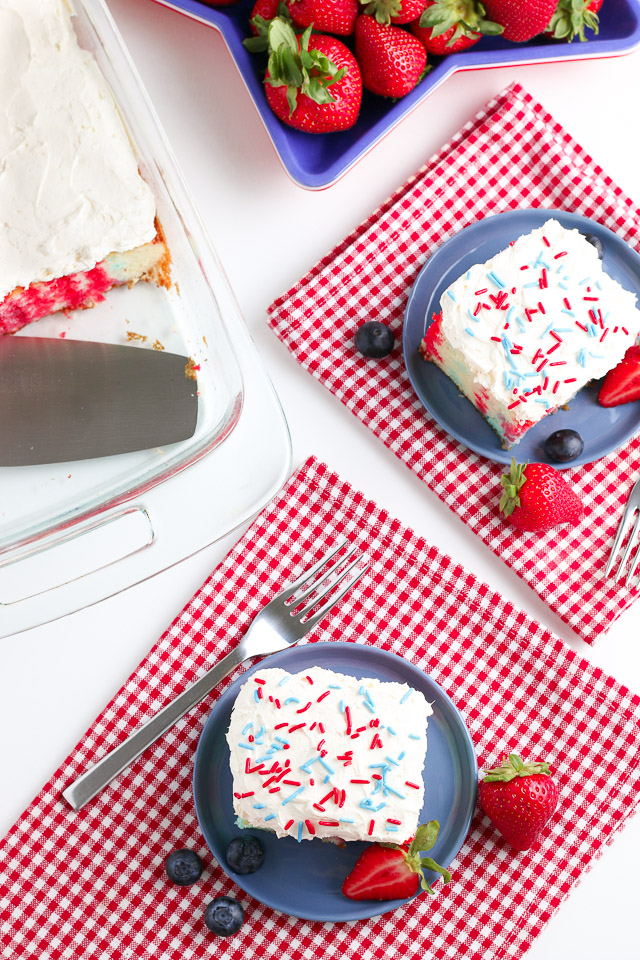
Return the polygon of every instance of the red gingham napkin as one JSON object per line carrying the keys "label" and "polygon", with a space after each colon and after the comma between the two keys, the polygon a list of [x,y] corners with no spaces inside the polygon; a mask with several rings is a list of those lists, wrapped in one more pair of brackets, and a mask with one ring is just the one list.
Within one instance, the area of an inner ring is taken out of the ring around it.
{"label": "red gingham napkin", "polygon": [[[0,944],[6,959],[191,960],[213,956],[235,960],[342,960],[415,958],[493,960],[520,957],[603,847],[632,813],[640,798],[640,699],[573,652],[557,638],[349,486],[324,465],[312,459],[302,467],[193,598],[0,845]],[[351,924],[307,923],[264,907],[235,887],[207,853],[196,821],[191,791],[192,762],[197,740],[216,693],[186,717],[83,811],[74,814],[59,795],[63,787],[236,644],[255,614],[273,594],[327,550],[343,532],[364,547],[373,564],[361,582],[315,632],[315,639],[371,643],[397,653],[431,674],[462,710],[482,764],[495,762],[506,747],[549,759],[557,771],[561,802],[541,841],[527,853],[513,854],[479,813],[453,866],[454,882],[385,916]],[[246,907],[247,922],[235,938],[219,939],[205,931],[203,920],[204,905],[217,894],[237,897]],[[207,864],[203,879],[191,888],[170,885],[162,865],[169,852],[185,845],[201,852]]]}
{"label": "red gingham napkin", "polygon": [[452,234],[481,217],[525,206],[570,210],[598,220],[640,252],[640,212],[584,151],[517,83],[498,96],[390,199],[269,309],[269,324],[298,361],[359,418],[587,642],[593,642],[639,594],[603,577],[604,568],[625,500],[640,471],[640,438],[635,438],[613,456],[571,472],[571,479],[589,507],[583,525],[569,532],[566,527],[542,536],[514,535],[497,512],[502,467],[471,452],[451,438],[425,413],[410,384],[399,346],[386,360],[373,362],[360,357],[351,344],[355,330],[364,320],[380,319],[389,325],[401,343],[403,315],[410,288],[427,258]]}

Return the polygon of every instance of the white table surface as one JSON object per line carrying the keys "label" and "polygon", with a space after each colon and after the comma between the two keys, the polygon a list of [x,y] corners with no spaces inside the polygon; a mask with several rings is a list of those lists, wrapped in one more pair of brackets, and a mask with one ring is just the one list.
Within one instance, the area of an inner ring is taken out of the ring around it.
{"label": "white table surface", "polygon": [[[155,105],[283,403],[293,437],[295,466],[313,453],[338,470],[341,475],[562,637],[572,648],[636,691],[640,691],[640,603],[622,617],[594,649],[583,643],[360,423],[298,366],[265,325],[265,308],[392,192],[486,102],[513,80],[517,80],[563,124],[632,198],[640,199],[640,130],[632,103],[640,85],[640,52],[616,59],[486,70],[453,76],[337,184],[321,192],[306,191],[292,183],[282,168],[222,39],[216,32],[147,0],[109,0],[109,5]],[[4,834],[236,538],[213,545],[154,578],[96,606],[0,642],[0,835]],[[531,960],[601,960],[603,954],[631,960],[639,951],[636,929],[640,819],[635,817],[604,854],[532,946]]]}

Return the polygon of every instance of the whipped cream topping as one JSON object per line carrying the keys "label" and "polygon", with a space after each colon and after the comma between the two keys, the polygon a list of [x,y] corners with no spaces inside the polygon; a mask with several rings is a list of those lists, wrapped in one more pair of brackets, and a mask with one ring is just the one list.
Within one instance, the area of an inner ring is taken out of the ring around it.
{"label": "whipped cream topping", "polygon": [[636,307],[636,297],[604,272],[596,250],[577,229],[567,229],[551,218],[540,227],[523,236],[488,261],[474,266],[449,286],[441,298],[442,328],[445,338],[465,356],[475,381],[506,407],[513,421],[538,420],[549,410],[567,402],[588,381],[599,378],[619,362],[640,331],[640,312]]}
{"label": "whipped cream topping", "polygon": [[422,694],[408,685],[369,678],[357,679],[317,667],[294,675],[275,668],[260,670],[243,684],[235,702],[227,735],[234,786],[234,809],[241,825],[274,830],[278,837],[291,836],[298,840],[331,837],[353,840],[379,840],[402,843],[415,833],[424,798],[423,770],[427,745],[427,719],[433,710]]}
{"label": "whipped cream topping", "polygon": [[135,155],[109,88],[91,54],[79,48],[71,21],[72,9],[64,0],[0,0],[0,301],[15,288],[89,269],[111,252],[121,252],[154,239],[155,203],[151,192],[139,174]]}

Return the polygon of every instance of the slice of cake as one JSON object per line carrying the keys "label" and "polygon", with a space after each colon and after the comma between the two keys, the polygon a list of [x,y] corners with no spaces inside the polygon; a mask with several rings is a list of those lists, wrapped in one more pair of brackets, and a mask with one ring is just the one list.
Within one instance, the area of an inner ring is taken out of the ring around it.
{"label": "slice of cake", "polygon": [[600,377],[617,365],[640,332],[640,312],[636,307],[636,297],[604,272],[596,249],[578,229],[567,229],[552,218],[484,263],[475,265],[447,288],[440,301],[441,312],[434,317],[419,350],[425,359],[433,361],[461,390],[493,428],[507,449],[544,417],[569,401],[585,384]]}
{"label": "slice of cake", "polygon": [[234,792],[234,807],[240,826],[270,829],[279,837],[290,836],[297,839],[336,838],[348,841],[375,840],[403,843],[415,833],[424,798],[423,770],[427,745],[427,721],[433,710],[422,694],[408,685],[369,678],[357,679],[317,667],[294,675],[275,668],[260,670],[243,684],[235,702],[227,735]]}
{"label": "slice of cake", "polygon": [[154,197],[138,170],[137,160],[109,88],[91,54],[79,47],[72,23],[72,9],[66,0],[0,0],[0,211],[0,333],[11,333],[44,315],[60,310],[88,307],[103,299],[108,288],[144,279],[168,286],[170,257],[157,221]]}

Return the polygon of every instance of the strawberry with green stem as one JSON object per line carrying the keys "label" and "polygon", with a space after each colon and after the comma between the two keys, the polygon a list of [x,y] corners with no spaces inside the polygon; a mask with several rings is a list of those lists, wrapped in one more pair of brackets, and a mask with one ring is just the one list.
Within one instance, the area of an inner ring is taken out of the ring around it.
{"label": "strawberry with green stem", "polygon": [[422,870],[426,869],[442,875],[445,884],[451,881],[451,873],[429,857],[422,857],[421,853],[430,850],[435,844],[439,831],[439,823],[435,820],[420,826],[410,846],[390,843],[375,843],[366,847],[342,885],[342,892],[346,897],[356,900],[381,900],[404,899],[414,896],[420,888],[432,896],[435,892],[425,878]]}
{"label": "strawberry with green stem", "polygon": [[568,523],[575,525],[581,520],[583,513],[582,502],[567,481],[563,479],[559,472],[549,465],[536,463],[532,464],[519,464],[512,458],[510,470],[501,477],[502,495],[499,507],[500,511],[513,526],[523,531],[534,532],[544,532]]}
{"label": "strawberry with green stem", "polygon": [[312,26],[315,31],[339,35],[348,35],[353,32],[355,21],[359,11],[359,0],[289,0],[289,10],[291,19],[296,26],[301,27]]}
{"label": "strawberry with green stem", "polygon": [[268,50],[268,28],[272,20],[277,16],[288,22],[291,21],[288,6],[281,0],[256,0],[249,17],[249,25],[252,36],[244,39],[243,44],[250,52],[255,53],[263,52]]}
{"label": "strawberry with green stem", "polygon": [[374,17],[380,24],[406,24],[420,17],[426,5],[427,0],[360,0],[366,14]]}
{"label": "strawberry with green stem", "polygon": [[373,17],[363,14],[357,18],[355,30],[355,52],[362,74],[363,86],[368,90],[381,96],[396,98],[404,96],[412,91],[428,70],[426,52],[419,40],[403,28],[380,23]]}
{"label": "strawberry with green stem", "polygon": [[589,29],[595,34],[599,34],[599,20],[598,13],[604,0],[558,0],[556,8],[545,31],[545,35],[566,42],[570,42],[577,36],[581,42],[588,40],[584,29]]}
{"label": "strawberry with green stem", "polygon": [[483,35],[496,36],[504,32],[501,25],[488,20],[483,4],[474,0],[429,0],[421,17],[410,25],[411,30],[424,46],[428,54],[441,56],[462,51],[477,43]]}
{"label": "strawberry with green stem", "polygon": [[324,133],[348,129],[356,122],[360,106],[362,93],[362,81],[358,63],[347,47],[334,37],[313,33],[310,26],[298,39],[292,26],[280,17],[276,17],[268,26],[269,57],[265,83],[265,92],[270,106],[281,120],[294,128],[311,133]]}
{"label": "strawberry with green stem", "polygon": [[481,808],[512,848],[518,851],[526,850],[537,840],[556,809],[558,801],[558,788],[547,762],[525,762],[513,752],[497,767],[486,772],[479,785],[478,799]]}
{"label": "strawberry with green stem", "polygon": [[502,36],[508,40],[516,42],[524,42],[544,32],[556,8],[557,0],[483,0],[487,15],[489,19],[502,25],[504,29]]}

